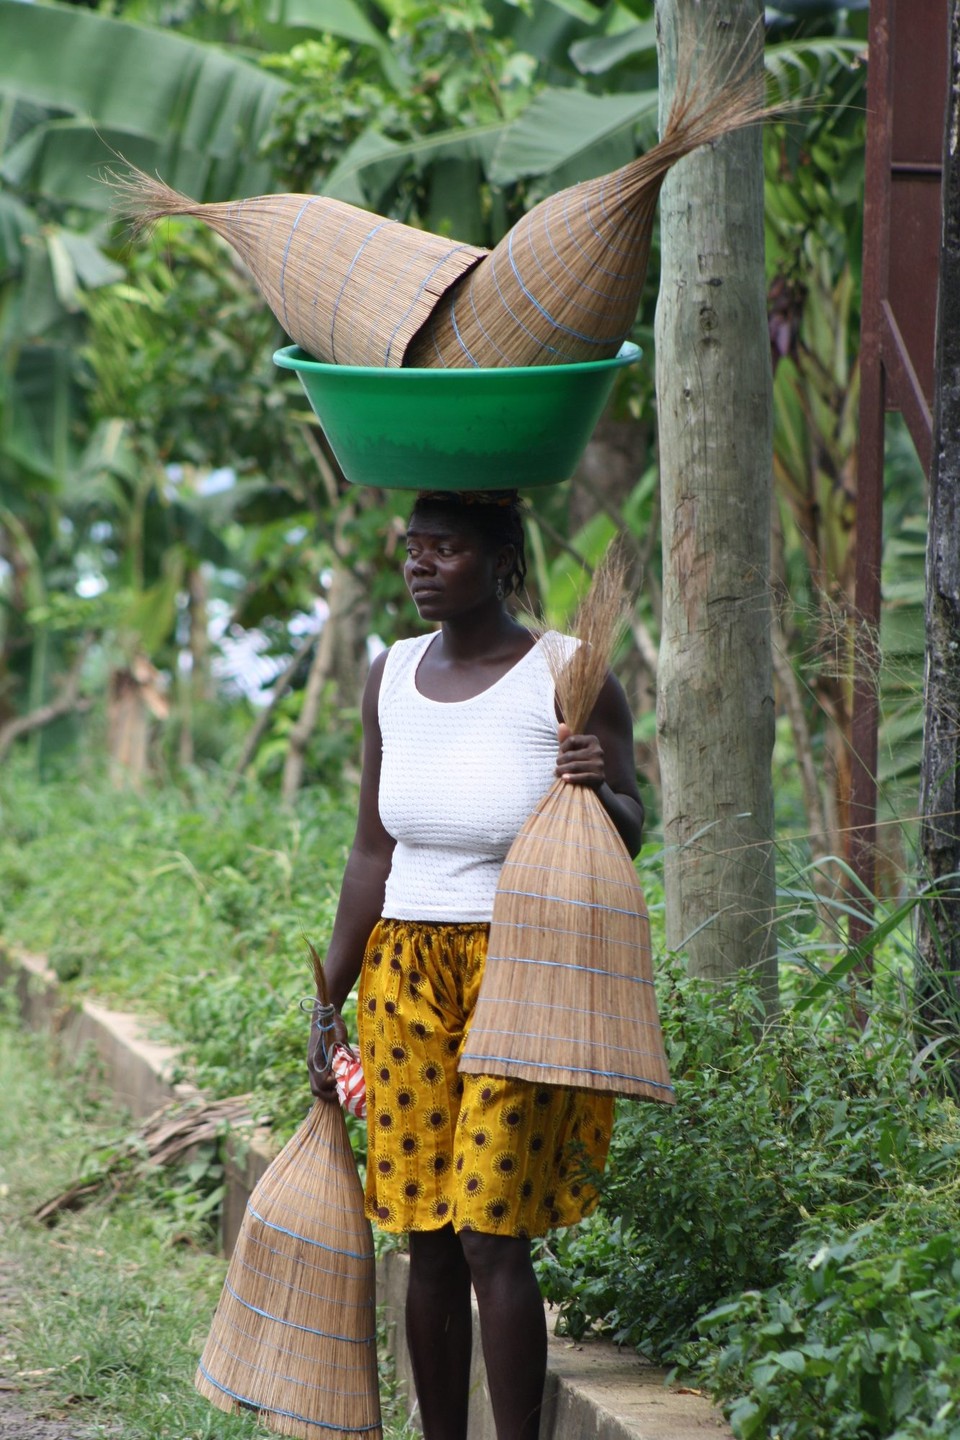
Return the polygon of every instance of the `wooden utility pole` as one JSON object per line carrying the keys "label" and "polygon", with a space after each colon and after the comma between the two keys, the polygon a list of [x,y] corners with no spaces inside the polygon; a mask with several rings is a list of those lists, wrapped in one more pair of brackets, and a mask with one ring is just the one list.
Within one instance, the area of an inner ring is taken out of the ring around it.
{"label": "wooden utility pole", "polygon": [[[775,890],[771,762],[774,733],[769,565],[772,476],[772,388],[765,295],[762,137],[757,126],[693,153],[671,170],[661,195],[661,277],[656,332],[664,580],[658,704],[658,735],[663,784],[667,937],[669,947],[687,951],[691,974],[724,980],[745,968],[754,971],[771,1006],[776,1004]],[[694,32],[698,67],[717,83],[730,68],[741,72],[750,54],[762,84],[762,0],[657,0],[661,122],[668,111],[677,78],[677,37]]]}

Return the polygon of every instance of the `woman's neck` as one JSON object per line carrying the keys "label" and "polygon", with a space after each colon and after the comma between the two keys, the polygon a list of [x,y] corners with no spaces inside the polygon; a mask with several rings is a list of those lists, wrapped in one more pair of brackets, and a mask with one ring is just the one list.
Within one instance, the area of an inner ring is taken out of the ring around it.
{"label": "woman's neck", "polygon": [[440,628],[442,656],[449,663],[463,663],[483,660],[507,654],[520,648],[520,641],[526,640],[530,633],[515,620],[498,601],[494,610],[487,606],[479,607],[477,611],[442,622]]}

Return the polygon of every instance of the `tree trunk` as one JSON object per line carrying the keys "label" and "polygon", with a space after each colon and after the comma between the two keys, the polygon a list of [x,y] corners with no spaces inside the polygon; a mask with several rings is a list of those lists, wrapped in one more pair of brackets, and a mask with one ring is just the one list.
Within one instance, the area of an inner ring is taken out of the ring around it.
{"label": "tree trunk", "polygon": [[169,705],[161,689],[159,671],[143,656],[134,656],[129,667],[116,668],[111,674],[108,691],[108,745],[111,779],[115,788],[141,789],[148,767],[148,751],[151,719],[165,720],[169,713]]}
{"label": "tree trunk", "polygon": [[960,1029],[960,805],[960,137],[960,4],[955,0],[950,9],[950,75],[945,132],[942,195],[942,231],[937,326],[935,413],[926,578],[926,646],[923,753],[921,771],[921,848],[924,880],[938,892],[921,907],[918,931],[918,1001],[924,1020],[947,1033]]}
{"label": "tree trunk", "polygon": [[189,675],[180,672],[178,685],[179,705],[179,762],[185,769],[194,763],[194,740],[193,727],[197,707],[210,698],[210,672],[207,593],[207,582],[199,565],[190,565],[184,578],[187,598],[188,642],[190,661]]}
{"label": "tree trunk", "polygon": [[289,690],[297,671],[312,647],[319,642],[319,636],[315,632],[308,635],[300,644],[290,661],[273,686],[273,695],[268,705],[261,709],[253,726],[248,734],[227,788],[227,797],[232,796],[245,772],[254,759],[261,743],[270,728],[273,718],[280,703]]}
{"label": "tree trunk", "polygon": [[[657,380],[663,530],[664,606],[659,672],[658,733],[663,786],[667,938],[670,948],[687,951],[691,973],[718,981],[749,967],[773,1009],[777,988],[771,763],[774,729],[769,583],[772,464],[772,394],[765,297],[761,134],[755,127],[688,156],[668,176],[661,198],[661,282],[656,324]],[[715,74],[755,50],[754,65],[762,67],[761,0],[657,0],[662,119],[666,115],[676,81],[677,33],[695,30],[699,65]]]}
{"label": "tree trunk", "polygon": [[283,775],[281,793],[284,804],[292,804],[301,785],[309,741],[316,727],[325,685],[328,679],[337,678],[338,703],[349,705],[357,704],[361,689],[361,678],[358,654],[356,618],[363,608],[363,591],[357,578],[345,567],[335,564],[329,589],[329,612],[318,641],[305,690],[299,717],[290,734]]}

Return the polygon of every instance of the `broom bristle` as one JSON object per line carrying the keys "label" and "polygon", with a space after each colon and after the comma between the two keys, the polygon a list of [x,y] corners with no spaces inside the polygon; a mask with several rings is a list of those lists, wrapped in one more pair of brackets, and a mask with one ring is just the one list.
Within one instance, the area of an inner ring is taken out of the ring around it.
{"label": "broom bristle", "polygon": [[692,25],[683,28],[678,47],[675,88],[660,144],[654,148],[683,146],[683,153],[715,140],[732,131],[773,116],[778,111],[766,104],[762,61],[763,31],[762,21],[758,20],[751,28],[740,48],[727,55],[720,52],[698,65],[696,32]]}
{"label": "broom bristle", "polygon": [[621,545],[614,543],[608,549],[594,573],[589,590],[579,608],[573,630],[580,643],[571,657],[562,637],[550,631],[543,637],[547,662],[554,680],[558,705],[566,723],[573,733],[582,733],[596,702],[607,675],[616,645],[626,623],[629,609],[626,591],[627,561]]}
{"label": "broom bristle", "polygon": [[318,997],[322,1005],[329,1005],[329,997],[324,966],[322,959],[313,943],[308,939],[307,944]]}
{"label": "broom bristle", "polygon": [[305,1123],[269,1167],[251,1196],[195,1380],[196,1389],[222,1411],[254,1410],[269,1429],[310,1440],[320,1434],[381,1440],[376,1344],[375,1275],[372,1236],[356,1168],[339,1106],[317,1101]]}
{"label": "broom bristle", "polygon": [[203,218],[207,207],[165,184],[160,178],[151,176],[129,163],[123,172],[110,169],[104,171],[101,178],[113,193],[115,210],[118,216],[129,221],[134,239],[150,229],[161,219],[179,215]]}

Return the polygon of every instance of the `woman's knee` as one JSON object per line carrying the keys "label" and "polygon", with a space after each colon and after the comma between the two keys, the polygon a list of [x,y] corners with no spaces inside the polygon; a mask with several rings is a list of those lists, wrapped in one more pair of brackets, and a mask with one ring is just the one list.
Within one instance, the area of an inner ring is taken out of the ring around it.
{"label": "woman's knee", "polygon": [[450,1224],[435,1231],[411,1232],[409,1236],[410,1271],[411,1283],[441,1290],[464,1283],[469,1284],[469,1273],[459,1239]]}
{"label": "woman's knee", "polygon": [[522,1280],[533,1277],[530,1241],[518,1237],[494,1235],[470,1230],[460,1231],[459,1238],[475,1289],[479,1291],[484,1285],[496,1283],[499,1279]]}

